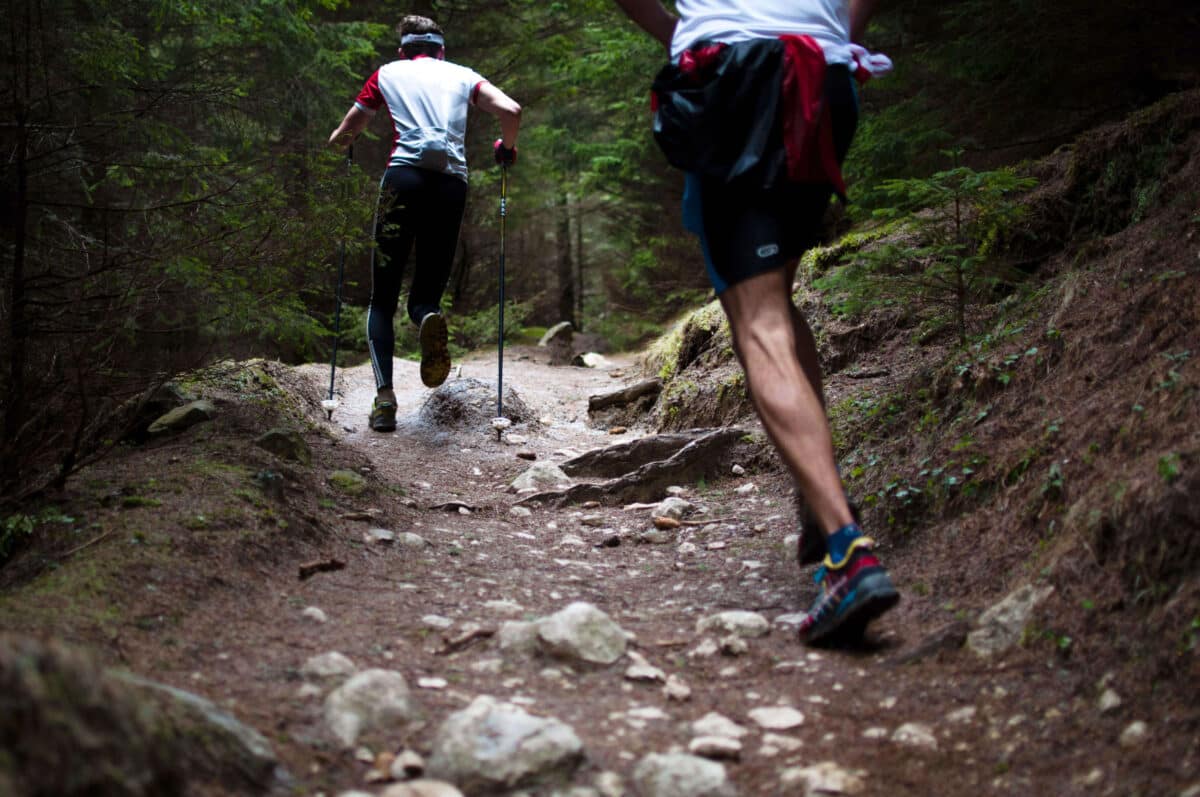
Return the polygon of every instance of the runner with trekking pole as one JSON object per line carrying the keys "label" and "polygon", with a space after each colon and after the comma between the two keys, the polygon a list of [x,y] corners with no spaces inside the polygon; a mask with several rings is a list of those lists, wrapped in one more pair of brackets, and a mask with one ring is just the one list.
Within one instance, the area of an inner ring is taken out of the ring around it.
{"label": "runner with trekking pole", "polygon": [[409,317],[419,328],[421,382],[432,388],[442,384],[450,372],[447,325],[441,311],[441,299],[448,282],[468,192],[465,142],[468,108],[472,105],[498,118],[503,136],[493,144],[495,160],[505,169],[515,163],[521,106],[472,69],[445,60],[444,32],[431,18],[407,15],[397,26],[400,42],[399,57],[373,73],[328,142],[335,147],[346,146],[365,129],[373,115],[385,105],[393,123],[394,141],[387,169],[382,179],[375,225],[376,246],[372,253],[372,288],[367,321],[367,341],[378,390],[368,420],[374,431],[391,432],[396,428],[396,398],[392,379],[395,336],[393,321],[410,252],[416,253],[407,307]]}
{"label": "runner with trekking pole", "polygon": [[800,638],[807,643],[856,642],[870,621],[896,604],[900,596],[874,553],[875,543],[862,531],[841,485],[825,410],[820,366],[813,334],[791,295],[800,254],[819,242],[822,218],[832,193],[846,198],[840,168],[857,125],[858,108],[855,81],[890,69],[891,62],[854,44],[865,30],[874,0],[676,0],[677,17],[656,0],[615,0],[629,17],[669,49],[670,61],[654,79],[654,136],[670,162],[686,173],[683,201],[684,226],[698,236],[708,273],[724,309],[755,410],[803,498],[799,563],[823,562],[815,575],[820,592],[800,627]]}

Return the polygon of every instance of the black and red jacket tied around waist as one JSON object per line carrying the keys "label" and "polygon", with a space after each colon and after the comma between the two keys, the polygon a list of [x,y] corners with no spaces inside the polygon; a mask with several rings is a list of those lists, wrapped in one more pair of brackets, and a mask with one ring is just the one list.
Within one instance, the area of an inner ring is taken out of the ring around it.
{"label": "black and red jacket tied around waist", "polygon": [[824,101],[826,62],[820,46],[809,36],[786,35],[775,39],[757,39],[731,44],[700,42],[658,72],[651,89],[655,138],[671,164],[688,172],[742,186],[768,188],[784,182],[827,183],[844,201],[846,189],[834,148],[831,112]]}

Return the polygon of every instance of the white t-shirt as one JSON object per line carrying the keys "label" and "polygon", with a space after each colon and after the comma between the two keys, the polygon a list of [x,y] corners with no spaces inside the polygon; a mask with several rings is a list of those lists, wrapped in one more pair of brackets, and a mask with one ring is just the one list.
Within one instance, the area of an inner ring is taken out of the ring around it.
{"label": "white t-shirt", "polygon": [[693,43],[700,40],[711,40],[730,44],[757,38],[774,38],[784,34],[809,35],[821,46],[828,64],[850,64],[853,60],[850,49],[849,0],[745,0],[739,3],[732,0],[677,0],[676,9],[680,18],[671,43],[671,58],[676,59]]}
{"label": "white t-shirt", "polygon": [[389,165],[409,165],[452,174],[467,180],[467,170],[464,143],[469,105],[474,103],[480,86],[486,79],[467,67],[430,57],[389,62],[370,76],[356,100],[357,107],[371,115],[385,105],[392,118],[395,136]]}

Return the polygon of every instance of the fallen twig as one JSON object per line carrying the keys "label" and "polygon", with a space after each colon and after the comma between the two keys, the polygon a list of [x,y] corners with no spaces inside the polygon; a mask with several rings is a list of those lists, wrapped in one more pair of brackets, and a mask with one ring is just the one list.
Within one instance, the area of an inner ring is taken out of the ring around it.
{"label": "fallen twig", "polygon": [[299,580],[303,581],[315,574],[321,572],[327,572],[336,571],[346,568],[346,563],[337,559],[329,559],[302,564],[299,567]]}
{"label": "fallen twig", "polygon": [[114,533],[115,529],[110,529],[94,538],[66,552],[59,557],[64,559],[100,541]]}
{"label": "fallen twig", "polygon": [[479,640],[492,637],[495,633],[495,629],[483,627],[471,624],[464,627],[462,632],[455,637],[444,638],[444,645],[436,651],[436,655],[446,655],[463,649]]}

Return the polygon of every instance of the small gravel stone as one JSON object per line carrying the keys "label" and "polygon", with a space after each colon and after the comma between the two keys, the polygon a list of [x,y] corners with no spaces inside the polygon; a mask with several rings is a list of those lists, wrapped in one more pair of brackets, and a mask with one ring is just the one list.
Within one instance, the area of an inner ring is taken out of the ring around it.
{"label": "small gravel stone", "polygon": [[532,516],[532,510],[523,506],[511,506],[508,513],[514,516],[523,518]]}
{"label": "small gravel stone", "polygon": [[440,615],[431,614],[426,615],[421,618],[422,623],[428,627],[440,630],[448,629],[454,625],[454,620]]}
{"label": "small gravel stone", "polygon": [[755,612],[739,610],[731,610],[708,616],[697,621],[697,633],[705,633],[711,631],[716,631],[750,638],[762,636],[768,633],[770,629],[770,624],[764,616]]}
{"label": "small gravel stone", "polygon": [[892,741],[904,746],[937,751],[938,742],[929,726],[918,723],[905,723],[896,729],[892,735]]}
{"label": "small gravel stone", "polygon": [[688,746],[688,752],[694,755],[716,760],[740,760],[742,749],[742,743],[734,738],[718,736],[702,736],[693,738]]}
{"label": "small gravel stone", "polygon": [[803,745],[802,741],[793,737],[779,734],[769,733],[764,733],[762,740],[763,744],[772,746],[788,752],[793,752],[799,750]]}
{"label": "small gravel stone", "polygon": [[1126,748],[1133,748],[1141,745],[1146,741],[1149,732],[1147,723],[1141,720],[1137,720],[1129,724],[1121,733],[1119,739],[1120,746]]}
{"label": "small gravel stone", "polygon": [[394,779],[408,779],[421,777],[425,770],[425,762],[423,757],[416,751],[409,749],[405,749],[391,762],[390,773]]}
{"label": "small gravel stone", "polygon": [[747,642],[742,638],[736,635],[731,635],[721,638],[719,644],[721,653],[728,656],[739,656],[748,652],[749,646]]}
{"label": "small gravel stone", "polygon": [[739,725],[728,718],[716,712],[710,712],[699,719],[692,722],[691,729],[693,737],[710,736],[715,736],[735,739],[739,739],[749,733],[747,729]]}
{"label": "small gravel stone", "polygon": [[946,721],[953,723],[966,723],[973,720],[977,712],[976,706],[966,706],[949,712],[946,716]]}
{"label": "small gravel stone", "polygon": [[333,651],[310,657],[301,668],[301,676],[315,678],[327,678],[344,677],[354,674],[357,668],[349,658],[337,651]]}
{"label": "small gravel stone", "polygon": [[677,675],[673,674],[668,677],[663,689],[663,694],[670,700],[681,701],[686,701],[691,698],[692,691],[686,682]]}
{"label": "small gravel stone", "polygon": [[666,676],[663,670],[652,665],[638,651],[627,650],[626,655],[633,663],[625,670],[624,677],[628,680],[646,682],[662,682],[666,680]]}
{"label": "small gravel stone", "polygon": [[822,797],[826,795],[853,795],[861,793],[864,787],[863,773],[844,769],[833,762],[825,761],[808,767],[787,769],[780,773],[780,780],[783,785],[789,787],[800,787],[802,792],[788,791],[805,797]]}
{"label": "small gravel stone", "polygon": [[1119,695],[1112,688],[1107,688],[1101,695],[1098,701],[1098,708],[1100,712],[1105,714],[1113,712],[1121,706],[1123,701]]}
{"label": "small gravel stone", "polygon": [[302,612],[302,616],[319,624],[327,622],[327,614],[321,609],[314,606],[306,607]]}
{"label": "small gravel stone", "polygon": [[803,725],[805,717],[803,713],[793,708],[785,706],[771,706],[753,709],[748,712],[749,718],[761,727],[768,730],[787,730]]}

